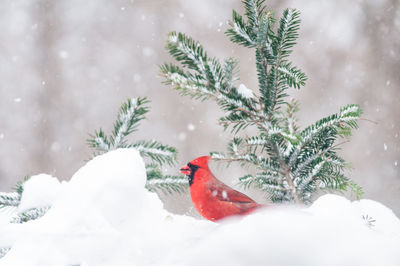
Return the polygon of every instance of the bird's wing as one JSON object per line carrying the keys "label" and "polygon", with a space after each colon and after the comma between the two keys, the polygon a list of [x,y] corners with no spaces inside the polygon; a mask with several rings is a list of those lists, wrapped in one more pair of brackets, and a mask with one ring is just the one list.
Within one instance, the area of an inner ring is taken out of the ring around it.
{"label": "bird's wing", "polygon": [[214,183],[209,186],[212,195],[216,197],[218,200],[239,203],[256,203],[255,201],[250,198],[246,195],[236,190],[235,190],[221,182],[222,183]]}

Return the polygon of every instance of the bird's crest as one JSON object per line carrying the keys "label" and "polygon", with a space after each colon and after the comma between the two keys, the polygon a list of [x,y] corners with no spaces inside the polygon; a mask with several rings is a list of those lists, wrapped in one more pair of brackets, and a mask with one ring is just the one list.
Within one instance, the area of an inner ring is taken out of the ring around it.
{"label": "bird's crest", "polygon": [[190,160],[190,164],[201,167],[205,167],[207,166],[209,161],[212,158],[209,156],[202,156],[200,157],[199,157],[191,161]]}

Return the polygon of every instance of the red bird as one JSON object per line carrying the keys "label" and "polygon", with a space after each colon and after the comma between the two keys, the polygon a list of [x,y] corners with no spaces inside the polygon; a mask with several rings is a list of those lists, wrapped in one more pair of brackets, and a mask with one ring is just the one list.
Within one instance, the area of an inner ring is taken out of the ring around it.
{"label": "red bird", "polygon": [[189,181],[191,197],[194,205],[198,212],[205,218],[212,221],[216,221],[229,216],[236,215],[244,215],[249,213],[258,207],[262,206],[241,192],[235,190],[218,180],[211,172],[208,165],[211,156],[203,156],[193,160],[179,170],[188,177]]}

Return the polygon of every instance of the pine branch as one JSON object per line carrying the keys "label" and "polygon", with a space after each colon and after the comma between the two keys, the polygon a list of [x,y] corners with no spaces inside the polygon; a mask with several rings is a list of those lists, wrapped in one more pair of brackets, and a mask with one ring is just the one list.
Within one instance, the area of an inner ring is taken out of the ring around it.
{"label": "pine branch", "polygon": [[16,210],[20,203],[22,194],[24,189],[23,186],[24,182],[26,182],[29,178],[29,176],[25,176],[23,180],[24,181],[17,182],[17,183],[13,188],[14,192],[10,192],[8,193],[4,192],[0,192],[0,210],[3,209],[9,209]]}
{"label": "pine branch", "polygon": [[166,163],[172,166],[175,162],[177,157],[177,150],[173,147],[166,145],[162,144],[155,140],[148,141],[142,140],[141,141],[137,141],[137,142],[128,146],[128,147],[133,148],[134,148],[140,152],[141,156],[150,158],[152,161],[156,162],[160,165]]}
{"label": "pine branch", "polygon": [[372,217],[367,214],[366,215],[362,215],[362,219],[364,220],[367,227],[371,228],[375,226],[375,224],[376,220],[372,218]]}
{"label": "pine branch", "polygon": [[232,22],[230,22],[230,24],[231,28],[226,31],[225,34],[230,37],[230,40],[235,43],[251,48],[256,46],[256,41],[255,39],[256,37],[254,33],[251,29],[251,28],[247,26],[242,16],[235,11],[233,9],[232,14]]}
{"label": "pine branch", "polygon": [[[251,111],[251,104],[252,100],[244,97],[233,87],[228,87],[224,80],[231,80],[229,69],[224,71],[217,59],[210,59],[205,52],[201,44],[184,34],[172,32],[169,36],[167,47],[171,55],[184,66],[196,71],[195,75],[184,71],[177,66],[163,64],[160,69],[166,79],[166,83],[174,85],[176,89],[181,91],[185,95],[189,95],[193,97],[204,99],[212,98],[218,102],[225,110],[230,111],[241,108]],[[234,63],[228,61],[228,68],[234,68]],[[224,72],[228,74],[228,76],[224,76]]]}
{"label": "pine branch", "polygon": [[12,217],[14,218],[11,220],[11,223],[23,223],[28,222],[28,221],[37,219],[45,215],[50,208],[50,206],[46,206],[44,207],[32,208],[25,211],[21,213],[18,213],[16,217]]}
{"label": "pine branch", "polygon": [[205,68],[205,64],[208,60],[207,54],[205,53],[201,44],[195,41],[191,38],[181,33],[171,32],[168,37],[167,48],[172,56],[178,61],[189,68],[197,71],[201,73],[204,79],[206,77]]}
{"label": "pine branch", "polygon": [[277,57],[281,60],[285,59],[289,56],[292,51],[291,48],[296,44],[296,40],[298,37],[298,33],[300,22],[300,12],[295,9],[286,9],[283,13],[277,33],[277,37],[274,44],[275,49]]}
{"label": "pine branch", "polygon": [[262,190],[266,191],[270,193],[274,192],[275,190],[282,191],[288,191],[288,189],[283,186],[282,180],[277,172],[263,172],[261,173],[257,173],[255,176],[249,175],[239,178],[240,183],[243,187],[248,189],[251,186],[260,188]]}
{"label": "pine branch", "polygon": [[312,125],[308,127],[301,132],[301,142],[306,143],[312,140],[314,137],[319,135],[317,134],[326,128],[331,127],[342,130],[346,128],[357,128],[357,121],[362,113],[361,109],[358,105],[352,104],[341,108],[340,113],[331,115],[327,117],[323,118]]}
{"label": "pine branch", "polygon": [[[228,88],[223,81],[229,79],[229,77],[218,77],[218,86],[216,86],[214,78],[208,76],[204,79],[201,75],[201,73],[192,74],[184,71],[176,66],[164,64],[159,68],[166,79],[164,83],[174,85],[176,89],[180,91],[182,95],[188,95],[194,98],[199,98],[203,100],[208,99],[213,99],[220,105],[222,109],[228,112],[236,112],[240,110],[240,115],[245,116],[243,115],[253,114],[258,116],[262,115],[256,113],[254,106],[254,99],[248,98],[239,93],[235,87]],[[191,40],[190,43],[195,42],[191,39],[183,38],[182,41]],[[180,58],[181,63],[185,65],[184,58]],[[219,71],[221,71],[218,66],[218,73],[224,73]]]}
{"label": "pine branch", "polygon": [[224,86],[225,90],[231,91],[233,87],[235,82],[240,79],[237,77],[238,71],[239,73],[238,61],[232,58],[227,58],[229,59],[225,60],[224,69],[224,74],[223,72],[224,78],[224,82],[225,80]]}
{"label": "pine branch", "polygon": [[97,149],[102,152],[105,152],[113,149],[122,148],[134,148],[138,150],[143,157],[147,157],[161,165],[165,163],[172,165],[175,161],[177,156],[177,152],[175,148],[161,143],[155,140],[148,141],[144,140],[138,141],[132,144],[128,144],[126,138],[128,135],[137,130],[139,125],[138,122],[145,119],[145,114],[149,111],[149,107],[146,105],[150,102],[145,98],[138,98],[134,99],[130,99],[125,103],[123,103],[118,114],[116,122],[114,124],[114,129],[111,136],[107,136],[101,129],[93,135],[91,137],[88,141],[89,146]]}
{"label": "pine branch", "polygon": [[290,63],[286,63],[288,64],[282,65],[278,68],[279,72],[283,75],[286,80],[287,85],[290,87],[299,89],[302,86],[304,86],[307,79],[307,77],[302,71],[295,67],[292,67]]}
{"label": "pine branch", "polygon": [[8,193],[0,192],[0,209],[11,207],[15,208],[18,207],[18,206],[20,202],[20,195],[16,192],[12,192]]}
{"label": "pine branch", "polygon": [[137,130],[140,121],[145,119],[145,114],[149,111],[149,107],[147,105],[150,101],[146,98],[136,98],[132,99],[129,99],[121,105],[117,118],[116,122],[114,124],[114,129],[111,136],[107,136],[102,129],[96,131],[94,135],[90,135],[90,137],[87,141],[89,146],[96,149],[100,152],[107,152],[107,151],[119,148],[126,147],[127,143],[125,138],[130,134]]}
{"label": "pine branch", "polygon": [[147,177],[146,188],[150,191],[158,192],[162,192],[166,194],[170,194],[174,192],[178,193],[182,193],[186,191],[188,187],[188,181],[185,176],[181,176],[163,175],[159,169],[157,165],[151,164],[153,165],[146,165],[147,173]]}
{"label": "pine branch", "polygon": [[166,194],[178,193],[182,193],[186,191],[187,191],[188,186],[188,182],[186,177],[184,176],[180,176],[164,175],[157,178],[152,178],[147,180],[146,187],[149,191],[160,191]]}
{"label": "pine branch", "polygon": [[[298,36],[299,22],[300,24],[299,15],[300,13],[294,9],[286,9],[280,21],[280,25],[278,29],[276,38],[273,39],[272,48],[275,60],[270,63],[272,65],[269,71],[265,76],[266,81],[261,81],[267,84],[263,86],[260,85],[260,92],[262,93],[264,100],[266,115],[271,116],[276,107],[283,103],[282,99],[288,95],[285,92],[288,87],[285,85],[293,86],[293,78],[286,73],[282,73],[282,70],[286,69],[288,65],[281,66],[286,62],[286,58],[290,55],[291,51],[290,49],[293,47]],[[305,82],[303,75],[296,73],[299,78],[303,78],[300,80]],[[263,71],[267,71],[266,67],[264,67]],[[267,59],[265,56],[264,58],[265,62]]]}
{"label": "pine branch", "polygon": [[135,131],[136,131],[139,125],[138,122],[145,119],[145,114],[149,111],[149,107],[145,105],[149,103],[149,101],[147,98],[133,98],[135,99],[130,99],[125,103],[123,103],[118,114],[117,120],[114,124],[114,129],[110,138],[110,142],[111,142],[114,149],[126,146],[126,142],[125,137]]}
{"label": "pine branch", "polygon": [[197,99],[201,99],[204,100],[210,98],[215,97],[213,92],[209,89],[206,81],[199,75],[194,75],[190,73],[184,71],[177,66],[165,64],[161,66],[160,65],[160,69],[166,79],[165,84],[175,86],[175,89],[179,91],[182,95],[186,96],[187,95]]}
{"label": "pine branch", "polygon": [[11,249],[11,247],[2,247],[4,248],[0,248],[0,259],[4,257]]}
{"label": "pine branch", "polygon": [[358,185],[353,181],[349,179],[347,181],[347,187],[349,187],[351,191],[355,193],[356,195],[356,199],[359,200],[361,199],[364,193],[362,187]]}
{"label": "pine branch", "polygon": [[98,132],[96,130],[94,135],[90,135],[90,139],[87,140],[88,145],[93,148],[95,148],[100,151],[102,152],[106,152],[110,150],[111,150],[111,144],[108,138],[105,134],[101,128]]}
{"label": "pine branch", "polygon": [[245,14],[248,20],[249,27],[253,29],[257,29],[259,26],[259,21],[265,10],[265,8],[264,4],[265,0],[244,0],[243,2],[245,9]]}

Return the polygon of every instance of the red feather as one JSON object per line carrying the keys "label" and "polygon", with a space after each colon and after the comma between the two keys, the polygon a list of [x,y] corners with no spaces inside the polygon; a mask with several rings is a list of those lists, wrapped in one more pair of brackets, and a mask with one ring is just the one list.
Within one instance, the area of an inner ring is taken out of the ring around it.
{"label": "red feather", "polygon": [[228,186],[216,178],[209,169],[208,166],[209,156],[204,156],[193,160],[185,166],[181,168],[181,172],[187,175],[189,179],[191,196],[195,209],[204,217],[212,221],[216,221],[229,216],[236,215],[243,215],[251,212],[258,207],[262,206],[244,194]]}

